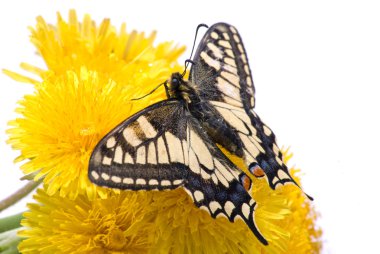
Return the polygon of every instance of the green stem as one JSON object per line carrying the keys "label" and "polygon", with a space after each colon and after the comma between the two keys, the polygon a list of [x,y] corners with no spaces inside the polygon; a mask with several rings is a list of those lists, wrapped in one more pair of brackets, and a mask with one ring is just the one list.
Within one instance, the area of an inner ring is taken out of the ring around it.
{"label": "green stem", "polygon": [[1,254],[18,254],[21,252],[19,252],[17,247],[18,241],[17,244],[12,246],[1,252]]}
{"label": "green stem", "polygon": [[20,242],[23,239],[18,236],[17,235],[17,231],[21,229],[19,228],[5,232],[1,233],[0,234],[0,253],[3,254],[15,254],[19,253],[17,247]]}
{"label": "green stem", "polygon": [[16,203],[31,192],[32,191],[43,181],[41,180],[37,181],[31,181],[29,182],[25,185],[10,196],[0,202],[0,212]]}
{"label": "green stem", "polygon": [[18,213],[20,214],[17,214],[3,218],[0,219],[0,233],[14,229],[21,227],[20,223],[23,218],[22,213]]}

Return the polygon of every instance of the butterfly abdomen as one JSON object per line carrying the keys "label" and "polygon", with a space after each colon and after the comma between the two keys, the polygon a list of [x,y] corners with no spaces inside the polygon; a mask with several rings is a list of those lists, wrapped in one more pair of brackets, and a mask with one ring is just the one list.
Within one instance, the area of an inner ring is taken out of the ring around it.
{"label": "butterfly abdomen", "polygon": [[206,101],[202,101],[199,103],[190,105],[189,109],[192,115],[197,118],[202,127],[213,140],[217,143],[221,145],[231,152],[241,157],[243,156],[242,143],[236,132],[219,114],[210,103]]}

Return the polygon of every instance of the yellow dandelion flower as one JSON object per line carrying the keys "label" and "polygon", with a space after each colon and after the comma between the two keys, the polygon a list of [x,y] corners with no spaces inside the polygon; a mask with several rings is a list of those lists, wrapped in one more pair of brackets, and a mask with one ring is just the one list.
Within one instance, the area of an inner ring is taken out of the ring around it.
{"label": "yellow dandelion flower", "polygon": [[151,226],[149,222],[147,211],[144,207],[148,207],[149,198],[146,193],[138,192],[123,192],[119,194],[111,193],[107,199],[98,198],[90,201],[86,195],[79,195],[73,200],[61,197],[57,193],[51,196],[41,189],[39,189],[34,197],[38,203],[28,205],[30,211],[24,213],[24,218],[21,224],[26,228],[19,232],[19,236],[26,237],[19,245],[19,251],[22,253],[36,253],[40,254],[49,253],[134,253],[138,254],[147,252],[150,246],[149,233]]}
{"label": "yellow dandelion flower", "polygon": [[48,194],[52,195],[59,190],[61,196],[68,196],[73,199],[80,193],[86,192],[89,197],[94,197],[97,192],[104,196],[106,192],[88,181],[87,173],[88,162],[91,152],[99,140],[118,123],[147,105],[165,98],[163,89],[143,100],[132,104],[131,99],[147,94],[155,86],[168,78],[171,73],[181,69],[173,62],[184,49],[175,47],[170,43],[163,43],[153,47],[154,34],[148,37],[136,32],[126,33],[124,24],[118,34],[108,20],[104,20],[98,28],[87,15],[82,23],[78,22],[73,10],[67,23],[58,14],[58,21],[56,26],[47,25],[42,18],[38,18],[37,28],[32,29],[32,40],[49,68],[45,71],[29,65],[23,65],[27,69],[41,76],[42,81],[38,81],[7,71],[5,72],[20,81],[31,82],[37,86],[34,94],[25,96],[17,110],[23,116],[10,122],[11,128],[8,132],[10,136],[9,142],[13,148],[22,151],[18,161],[27,161],[21,168],[25,174],[37,173],[34,180],[44,177]]}
{"label": "yellow dandelion flower", "polygon": [[[118,193],[110,192],[106,199],[98,197],[92,200],[88,199],[87,195],[79,195],[73,200],[61,197],[58,193],[50,196],[43,190],[39,190],[34,197],[38,204],[29,204],[30,211],[26,212],[22,224],[26,228],[18,234],[26,238],[19,246],[19,250],[24,253],[187,253],[211,254],[228,253],[260,253],[264,254],[287,253],[319,253],[321,248],[321,232],[315,224],[316,215],[309,201],[298,188],[290,186],[274,191],[270,189],[264,180],[255,180],[255,186],[252,193],[257,201],[256,219],[258,226],[269,242],[269,246],[263,246],[242,221],[232,223],[224,218],[213,219],[208,213],[196,207],[191,199],[183,189],[178,189],[173,191],[151,192],[141,192],[126,191]],[[290,170],[297,181],[296,170]]]}
{"label": "yellow dandelion flower", "polygon": [[[37,17],[37,24],[35,28],[31,27],[31,41],[35,46],[38,53],[46,63],[48,70],[44,70],[26,63],[21,64],[22,68],[43,78],[54,78],[65,74],[69,70],[79,73],[82,67],[102,73],[116,82],[128,86],[134,87],[141,84],[140,90],[144,85],[153,86],[157,84],[157,80],[163,82],[173,70],[169,70],[180,55],[184,52],[185,48],[176,46],[171,42],[160,43],[156,46],[152,45],[157,34],[154,32],[147,36],[142,32],[133,31],[129,33],[126,30],[126,25],[122,24],[118,32],[108,19],[104,19],[98,27],[89,15],[85,15],[82,22],[79,22],[75,11],[71,10],[69,14],[69,20],[65,21],[58,12],[57,17],[57,25],[48,25],[42,17]],[[39,84],[41,82],[7,70],[5,72],[17,80],[28,83]],[[135,80],[140,81],[137,85]]]}

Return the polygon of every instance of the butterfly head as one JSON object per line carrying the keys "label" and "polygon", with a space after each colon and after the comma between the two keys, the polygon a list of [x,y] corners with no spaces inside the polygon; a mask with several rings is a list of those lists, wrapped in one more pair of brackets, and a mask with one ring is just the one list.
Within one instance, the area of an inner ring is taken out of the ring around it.
{"label": "butterfly head", "polygon": [[170,94],[172,94],[179,90],[179,89],[181,85],[184,81],[182,75],[180,73],[176,72],[177,73],[173,73],[168,81],[169,85],[169,90]]}
{"label": "butterfly head", "polygon": [[166,87],[168,98],[174,98],[178,99],[183,100],[188,104],[192,103],[197,97],[196,94],[197,94],[195,89],[191,84],[190,82],[186,81],[183,79],[183,75],[177,72],[173,73],[168,81],[169,86],[167,87]]}

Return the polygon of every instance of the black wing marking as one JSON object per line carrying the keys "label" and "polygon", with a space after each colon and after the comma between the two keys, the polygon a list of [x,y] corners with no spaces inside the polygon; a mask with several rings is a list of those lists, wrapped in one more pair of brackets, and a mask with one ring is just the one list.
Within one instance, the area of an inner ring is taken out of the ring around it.
{"label": "black wing marking", "polygon": [[167,100],[155,104],[137,113],[120,124],[104,137],[98,144],[94,150],[90,159],[89,168],[89,179],[97,185],[121,189],[140,190],[147,190],[156,189],[160,190],[169,189],[174,189],[183,185],[187,170],[186,161],[187,154],[183,143],[186,139],[186,120],[183,116],[183,107],[177,100]]}
{"label": "black wing marking", "polygon": [[[190,79],[198,88],[201,98],[213,105],[217,112],[212,121],[207,121],[205,128],[214,141],[221,144],[232,153],[244,158],[247,166],[255,176],[263,176],[262,172],[266,174],[269,185],[274,189],[279,186],[288,183],[296,184],[290,175],[286,166],[283,161],[281,152],[276,144],[274,133],[264,124],[253,110],[255,103],[254,95],[255,91],[246,53],[240,36],[234,27],[224,23],[219,23],[212,26],[206,33],[202,40],[194,57],[194,64],[191,70]],[[202,111],[208,107],[202,105],[203,109],[197,111]],[[225,121],[215,121],[219,118]]]}
{"label": "black wing marking", "polygon": [[266,245],[267,242],[258,229],[255,222],[255,215],[256,203],[238,180],[245,178],[245,174],[233,165],[215,145],[199,126],[199,122],[186,110],[184,104],[176,100],[166,100],[153,105],[137,113],[119,125],[102,139],[94,150],[89,162],[89,179],[97,185],[121,189],[142,190],[149,190],[156,189],[160,190],[184,187],[197,206],[209,212],[212,217],[226,216],[231,222],[241,218],[261,242]]}

